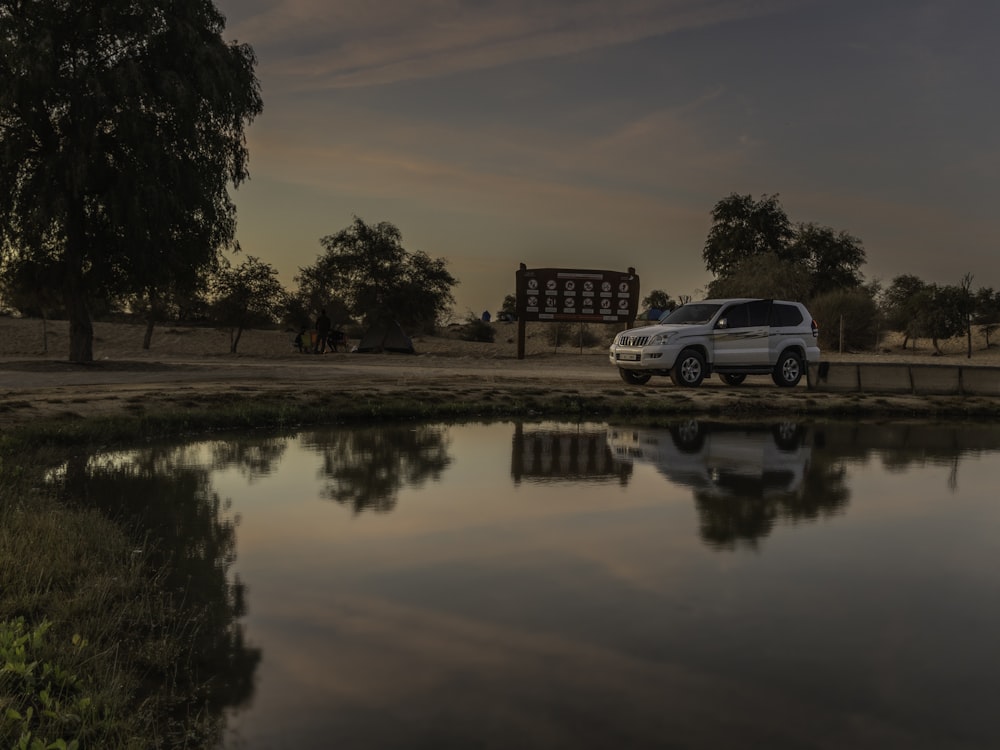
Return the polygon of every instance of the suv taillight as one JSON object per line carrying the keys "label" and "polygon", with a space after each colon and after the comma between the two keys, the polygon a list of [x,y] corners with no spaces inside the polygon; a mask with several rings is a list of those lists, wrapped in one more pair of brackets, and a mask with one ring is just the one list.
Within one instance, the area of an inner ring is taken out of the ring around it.
{"label": "suv taillight", "polygon": [[816,321],[812,319],[811,326],[812,334],[814,338],[818,338],[818,325]]}

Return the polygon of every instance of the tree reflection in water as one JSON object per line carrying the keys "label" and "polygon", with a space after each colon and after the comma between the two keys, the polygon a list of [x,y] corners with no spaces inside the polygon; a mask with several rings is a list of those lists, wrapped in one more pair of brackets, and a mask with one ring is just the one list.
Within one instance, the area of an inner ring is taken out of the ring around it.
{"label": "tree reflection in water", "polygon": [[388,512],[395,508],[399,491],[403,486],[418,487],[428,480],[436,481],[452,461],[448,451],[447,430],[441,425],[417,425],[397,428],[381,427],[353,430],[337,429],[307,433],[302,436],[303,445],[319,452],[322,457],[321,478],[326,481],[320,496],[352,508],[356,514],[363,511]]}
{"label": "tree reflection in water", "polygon": [[[756,548],[760,539],[768,536],[778,521],[801,522],[814,521],[842,512],[848,504],[850,493],[845,484],[846,469],[839,459],[829,463],[824,457],[816,455],[805,470],[801,487],[793,491],[778,489],[773,492],[767,492],[768,476],[763,474],[761,482],[747,481],[736,478],[727,484],[732,494],[721,494],[695,490],[694,497],[700,520],[700,534],[703,541],[715,548],[732,550],[741,547]],[[776,477],[778,484],[782,478]]]}
{"label": "tree reflection in water", "polygon": [[[151,447],[125,453],[76,456],[66,464],[61,489],[69,502],[97,509],[122,525],[135,539],[135,547],[145,549],[151,570],[166,573],[155,583],[166,595],[164,599],[150,598],[150,606],[162,607],[147,623],[124,624],[135,629],[123,636],[134,641],[125,644],[146,674],[146,694],[138,698],[156,705],[164,737],[182,738],[175,746],[213,746],[221,739],[224,709],[247,703],[253,694],[253,678],[261,653],[246,644],[239,620],[246,612],[244,585],[236,577],[230,578],[230,568],[235,560],[237,519],[228,517],[229,501],[223,502],[211,488],[211,469],[204,467],[195,447],[179,447]],[[242,467],[259,466],[255,452],[234,447],[240,440],[227,448],[217,442],[215,468],[222,468],[219,456],[227,454],[245,461]],[[151,626],[165,632],[143,632]]]}
{"label": "tree reflection in water", "polygon": [[244,439],[214,442],[211,447],[213,457],[212,462],[213,469],[222,469],[234,467],[251,483],[261,478],[272,474],[287,450],[289,441],[287,437],[272,436],[268,437],[248,437]]}

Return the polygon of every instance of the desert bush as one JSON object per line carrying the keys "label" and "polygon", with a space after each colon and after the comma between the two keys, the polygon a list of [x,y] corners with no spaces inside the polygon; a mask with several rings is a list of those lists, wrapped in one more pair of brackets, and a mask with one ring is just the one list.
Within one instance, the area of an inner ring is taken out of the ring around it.
{"label": "desert bush", "polygon": [[576,324],[562,322],[547,325],[546,336],[547,342],[553,346],[561,346],[592,347],[601,343],[601,338],[585,323]]}
{"label": "desert bush", "polygon": [[819,344],[822,349],[832,351],[863,351],[877,348],[880,328],[880,316],[875,301],[867,290],[859,288],[848,290],[838,290],[818,296],[808,306],[819,326]]}
{"label": "desert bush", "polygon": [[495,341],[495,329],[490,323],[474,317],[470,317],[463,328],[461,335],[461,339],[467,341],[474,341],[492,343]]}

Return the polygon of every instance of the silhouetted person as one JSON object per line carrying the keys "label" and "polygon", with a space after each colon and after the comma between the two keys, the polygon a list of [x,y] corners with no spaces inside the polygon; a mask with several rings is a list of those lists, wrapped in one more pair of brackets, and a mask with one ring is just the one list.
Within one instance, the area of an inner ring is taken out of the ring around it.
{"label": "silhouetted person", "polygon": [[320,354],[325,352],[331,326],[331,321],[323,308],[316,322],[317,338],[315,349],[315,353]]}
{"label": "silhouetted person", "polygon": [[306,326],[302,326],[299,332],[296,336],[293,343],[296,350],[301,353],[306,352],[308,346],[306,342],[308,335]]}

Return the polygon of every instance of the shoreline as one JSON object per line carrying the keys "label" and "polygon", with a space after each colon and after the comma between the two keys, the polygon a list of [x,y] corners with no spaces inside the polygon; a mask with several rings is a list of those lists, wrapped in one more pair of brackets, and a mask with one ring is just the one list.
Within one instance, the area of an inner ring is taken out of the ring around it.
{"label": "shoreline", "polygon": [[[4,431],[74,424],[89,420],[165,424],[165,417],[181,420],[187,430],[223,428],[223,412],[235,413],[232,428],[405,419],[499,418],[563,415],[572,418],[661,418],[693,415],[762,418],[838,417],[1000,419],[1000,395],[969,396],[810,390],[804,382],[792,389],[777,388],[767,376],[750,376],[743,386],[732,387],[711,376],[697,389],[678,388],[666,378],[654,378],[644,386],[626,385],[608,361],[604,344],[590,348],[554,347],[547,341],[545,325],[529,328],[528,356],[518,361],[512,338],[498,334],[496,343],[470,342],[444,336],[414,338],[418,354],[296,354],[285,331],[247,331],[240,346],[245,352],[232,355],[218,344],[228,341],[228,331],[164,326],[155,333],[151,350],[141,350],[142,325],[96,323],[95,362],[72,364],[51,346],[45,355],[36,350],[42,321],[0,318],[0,424]],[[1000,367],[1000,349],[982,349],[967,359],[958,340],[944,356],[898,351],[856,354],[824,354],[823,360],[838,363],[959,365]],[[44,324],[61,344],[60,321]]]}

